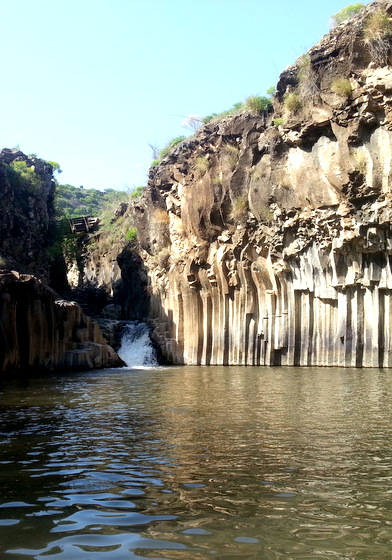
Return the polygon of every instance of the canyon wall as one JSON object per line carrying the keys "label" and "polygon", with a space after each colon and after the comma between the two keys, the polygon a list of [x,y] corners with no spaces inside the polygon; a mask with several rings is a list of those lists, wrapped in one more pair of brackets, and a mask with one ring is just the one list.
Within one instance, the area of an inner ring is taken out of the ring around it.
{"label": "canyon wall", "polygon": [[2,149],[0,153],[0,267],[7,268],[14,268],[24,273],[35,274],[42,278],[49,279],[49,256],[47,250],[53,231],[53,218],[54,212],[53,203],[56,184],[53,178],[53,169],[51,164],[34,156],[27,156],[18,149]]}
{"label": "canyon wall", "polygon": [[283,72],[277,85],[273,110],[260,115],[245,113],[206,124],[191,138],[179,145],[157,166],[151,169],[145,197],[133,206],[138,225],[141,253],[150,278],[151,318],[155,326],[155,337],[167,359],[175,363],[210,364],[392,367],[392,237],[391,224],[392,98],[391,33],[382,38],[383,54],[377,57],[363,31],[376,10],[391,18],[392,3],[380,1],[367,5],[355,19],[334,29],[294,65]]}
{"label": "canyon wall", "polygon": [[124,365],[103,337],[97,323],[85,315],[75,302],[56,299],[56,294],[34,276],[11,271],[0,270],[0,372],[7,374],[17,373],[28,376],[33,372],[52,370],[80,370],[105,367],[114,367]]}
{"label": "canyon wall", "polygon": [[125,365],[106,342],[97,323],[85,315],[79,305],[71,301],[60,300],[53,290],[47,286],[50,276],[49,270],[53,259],[50,254],[50,245],[54,240],[55,226],[53,201],[56,184],[53,178],[51,164],[32,156],[27,156],[17,149],[5,149],[0,152],[0,373],[5,374],[16,374],[28,376],[34,371],[61,370],[77,370]]}

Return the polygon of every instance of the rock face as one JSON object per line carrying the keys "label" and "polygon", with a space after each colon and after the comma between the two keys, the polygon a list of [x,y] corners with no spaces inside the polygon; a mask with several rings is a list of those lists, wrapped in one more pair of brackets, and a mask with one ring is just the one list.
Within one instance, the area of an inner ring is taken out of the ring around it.
{"label": "rock face", "polygon": [[278,83],[273,114],[256,115],[244,114],[205,125],[195,136],[172,151],[159,166],[151,169],[147,196],[134,207],[143,257],[150,278],[151,316],[155,321],[155,336],[166,358],[176,363],[201,364],[360,366],[392,367],[392,235],[391,226],[392,204],[392,81],[390,36],[383,39],[388,59],[378,59],[363,38],[368,19],[377,9],[392,17],[392,3],[379,1],[367,6],[355,19],[336,28],[294,65],[283,72]]}
{"label": "rock face", "polygon": [[[55,183],[52,176],[53,169],[49,163],[32,156],[27,156],[17,149],[2,149],[0,153],[0,266],[8,268],[15,268],[22,272],[36,274],[43,278],[48,278],[48,257],[46,250],[50,242],[51,230],[51,219],[53,215],[53,203],[55,188]],[[16,165],[24,166],[18,171]]]}
{"label": "rock face", "polygon": [[[33,371],[58,370],[79,370],[124,365],[112,348],[107,344],[97,323],[86,316],[75,302],[56,299],[56,294],[43,283],[48,282],[51,259],[48,250],[53,234],[53,203],[55,188],[51,164],[32,156],[27,156],[18,150],[3,149],[0,153],[0,373],[28,375]],[[39,278],[26,272],[35,273]]]}
{"label": "rock face", "polygon": [[117,355],[106,342],[97,323],[84,315],[77,303],[55,299],[55,293],[44,285],[40,280],[32,276],[11,271],[0,270],[0,372],[7,374],[19,373],[27,376],[33,371],[54,370],[81,370],[96,367],[114,367],[124,365]]}
{"label": "rock face", "polygon": [[[99,231],[92,236],[86,236],[80,239],[81,252],[80,265],[74,261],[68,261],[68,284],[73,290],[73,295],[90,314],[114,319],[145,320],[149,313],[148,278],[143,260],[132,243],[128,243],[123,239],[108,247],[101,243],[104,249],[97,248],[97,239],[103,234]],[[128,204],[121,204],[126,206],[128,210]],[[111,305],[116,307],[116,312]]]}

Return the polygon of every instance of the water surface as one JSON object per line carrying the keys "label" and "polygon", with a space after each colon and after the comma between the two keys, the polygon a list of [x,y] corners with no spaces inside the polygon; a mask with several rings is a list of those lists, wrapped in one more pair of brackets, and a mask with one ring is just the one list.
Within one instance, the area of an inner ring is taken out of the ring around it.
{"label": "water surface", "polygon": [[98,372],[33,379],[28,387],[9,383],[0,394],[0,559],[79,560],[129,560],[140,558],[179,560],[200,559],[298,559],[315,560],[338,559],[373,560],[392,558],[392,372],[385,370],[351,370],[323,368],[288,368],[182,367],[170,368],[103,370]]}

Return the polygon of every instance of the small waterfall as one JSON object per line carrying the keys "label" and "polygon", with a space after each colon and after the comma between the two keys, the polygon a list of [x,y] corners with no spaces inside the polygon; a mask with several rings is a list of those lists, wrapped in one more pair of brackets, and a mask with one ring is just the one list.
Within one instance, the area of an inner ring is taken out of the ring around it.
{"label": "small waterfall", "polygon": [[130,321],[125,327],[122,337],[121,345],[118,351],[118,354],[128,367],[141,366],[157,366],[158,364],[156,353],[156,350],[153,348],[149,334],[149,328],[146,323],[137,321]]}

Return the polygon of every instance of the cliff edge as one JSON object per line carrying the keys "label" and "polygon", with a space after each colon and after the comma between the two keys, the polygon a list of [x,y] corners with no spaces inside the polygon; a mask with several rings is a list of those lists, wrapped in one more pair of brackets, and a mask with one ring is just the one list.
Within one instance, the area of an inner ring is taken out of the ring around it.
{"label": "cliff edge", "polygon": [[[195,136],[179,145],[157,167],[151,168],[147,192],[142,200],[134,205],[142,254],[150,278],[151,316],[155,324],[155,336],[169,362],[195,364],[362,366],[392,367],[392,234],[391,229],[392,131],[392,2],[369,3],[354,19],[335,28],[280,76],[276,91],[273,111],[256,114],[246,113],[204,125]],[[377,17],[384,27],[376,27]]]}

